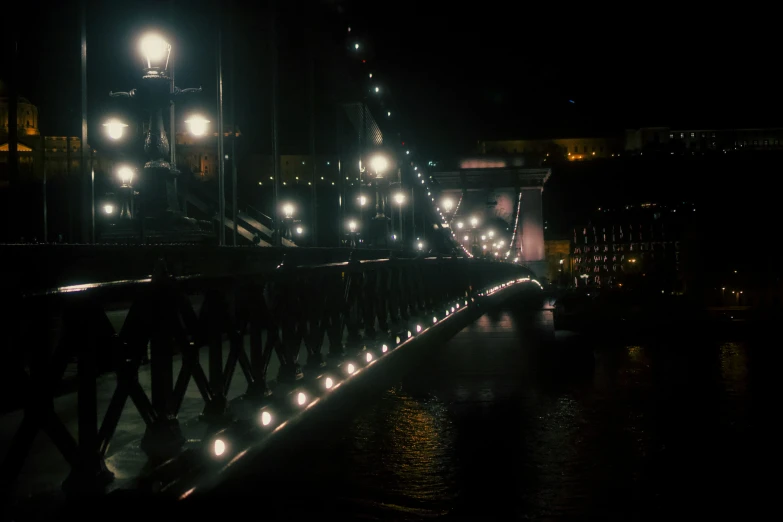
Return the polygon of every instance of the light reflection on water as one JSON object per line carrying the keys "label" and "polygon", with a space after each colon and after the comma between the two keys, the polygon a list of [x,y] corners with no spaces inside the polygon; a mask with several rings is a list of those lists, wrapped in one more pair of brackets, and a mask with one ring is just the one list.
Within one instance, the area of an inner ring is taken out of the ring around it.
{"label": "light reflection on water", "polygon": [[659,519],[686,513],[723,512],[743,503],[755,489],[752,469],[758,457],[749,404],[752,375],[747,342],[695,345],[674,340],[618,344],[606,340],[562,339],[551,334],[551,312],[543,312],[532,321],[510,313],[483,317],[440,349],[436,364],[422,366],[357,414],[349,426],[338,428],[306,450],[305,468],[298,486],[314,491],[324,513],[333,512],[344,517],[376,520],[471,519]]}

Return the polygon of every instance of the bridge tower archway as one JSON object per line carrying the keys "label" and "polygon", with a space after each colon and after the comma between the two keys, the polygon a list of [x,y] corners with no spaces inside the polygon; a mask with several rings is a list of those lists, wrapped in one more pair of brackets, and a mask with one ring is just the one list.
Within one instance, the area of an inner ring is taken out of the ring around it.
{"label": "bridge tower archway", "polygon": [[540,278],[545,277],[547,270],[544,242],[543,203],[542,194],[545,183],[551,175],[551,169],[546,168],[494,167],[465,168],[449,171],[433,172],[433,179],[438,182],[442,197],[447,197],[457,202],[452,222],[462,221],[466,225],[474,215],[480,222],[479,228],[486,231],[488,223],[506,223],[503,237],[509,239],[501,249],[501,256],[508,252],[511,259],[519,258],[520,263],[525,264]]}

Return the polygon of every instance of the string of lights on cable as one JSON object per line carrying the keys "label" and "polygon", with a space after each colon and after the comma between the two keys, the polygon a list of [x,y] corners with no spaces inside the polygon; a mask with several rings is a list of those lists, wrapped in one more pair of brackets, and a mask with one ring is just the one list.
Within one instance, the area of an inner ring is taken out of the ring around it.
{"label": "string of lights on cable", "polygon": [[[449,231],[444,236],[453,247],[461,249],[468,257],[474,257],[471,253],[458,238],[436,200],[435,193],[438,184],[427,171],[424,164],[418,163],[416,153],[417,147],[409,139],[406,132],[399,132],[396,150],[408,168],[402,170],[402,176],[408,175],[407,183],[416,190],[426,191],[429,203],[429,215],[439,218],[432,228],[438,231]],[[393,103],[391,90],[389,86],[382,83],[383,75],[376,63],[370,63],[371,57],[363,51],[369,47],[368,36],[359,39],[356,27],[348,26],[345,33],[347,41],[346,47],[361,68],[362,72],[364,93],[367,100],[375,100],[381,108],[381,114],[388,120],[394,118],[396,122],[404,121],[399,104]],[[422,245],[420,238],[415,238],[417,248],[421,249]],[[454,210],[453,216],[457,214],[462,197]],[[430,161],[426,166],[431,166],[436,163]],[[438,201],[442,200],[438,194]]]}

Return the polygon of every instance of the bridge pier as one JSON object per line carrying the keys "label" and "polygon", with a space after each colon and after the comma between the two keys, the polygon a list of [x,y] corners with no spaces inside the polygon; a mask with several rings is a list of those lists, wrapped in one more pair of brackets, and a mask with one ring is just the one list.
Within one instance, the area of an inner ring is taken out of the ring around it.
{"label": "bridge pier", "polygon": [[517,248],[521,248],[523,263],[533,271],[539,279],[547,275],[547,266],[545,254],[542,194],[543,186],[538,187],[528,187],[522,188],[522,193],[519,224],[522,230],[517,239]]}

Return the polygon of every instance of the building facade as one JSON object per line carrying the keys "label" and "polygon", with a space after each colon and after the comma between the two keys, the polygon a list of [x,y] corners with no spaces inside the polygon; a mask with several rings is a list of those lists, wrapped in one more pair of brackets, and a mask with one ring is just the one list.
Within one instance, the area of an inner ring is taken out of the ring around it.
{"label": "building facade", "polygon": [[599,137],[487,141],[479,141],[478,148],[480,153],[486,155],[522,155],[552,162],[559,161],[580,161],[613,158],[650,152],[677,154],[691,154],[713,152],[783,150],[783,128],[711,129],[677,129],[666,127],[646,127],[637,129],[626,130],[623,135]]}
{"label": "building facade", "polygon": [[683,240],[694,208],[692,204],[686,203],[670,206],[653,203],[647,203],[614,210],[604,209],[593,216],[585,226],[573,230],[573,284],[577,286],[611,287],[616,286],[653,286],[665,292],[681,291],[683,283],[682,258]]}

